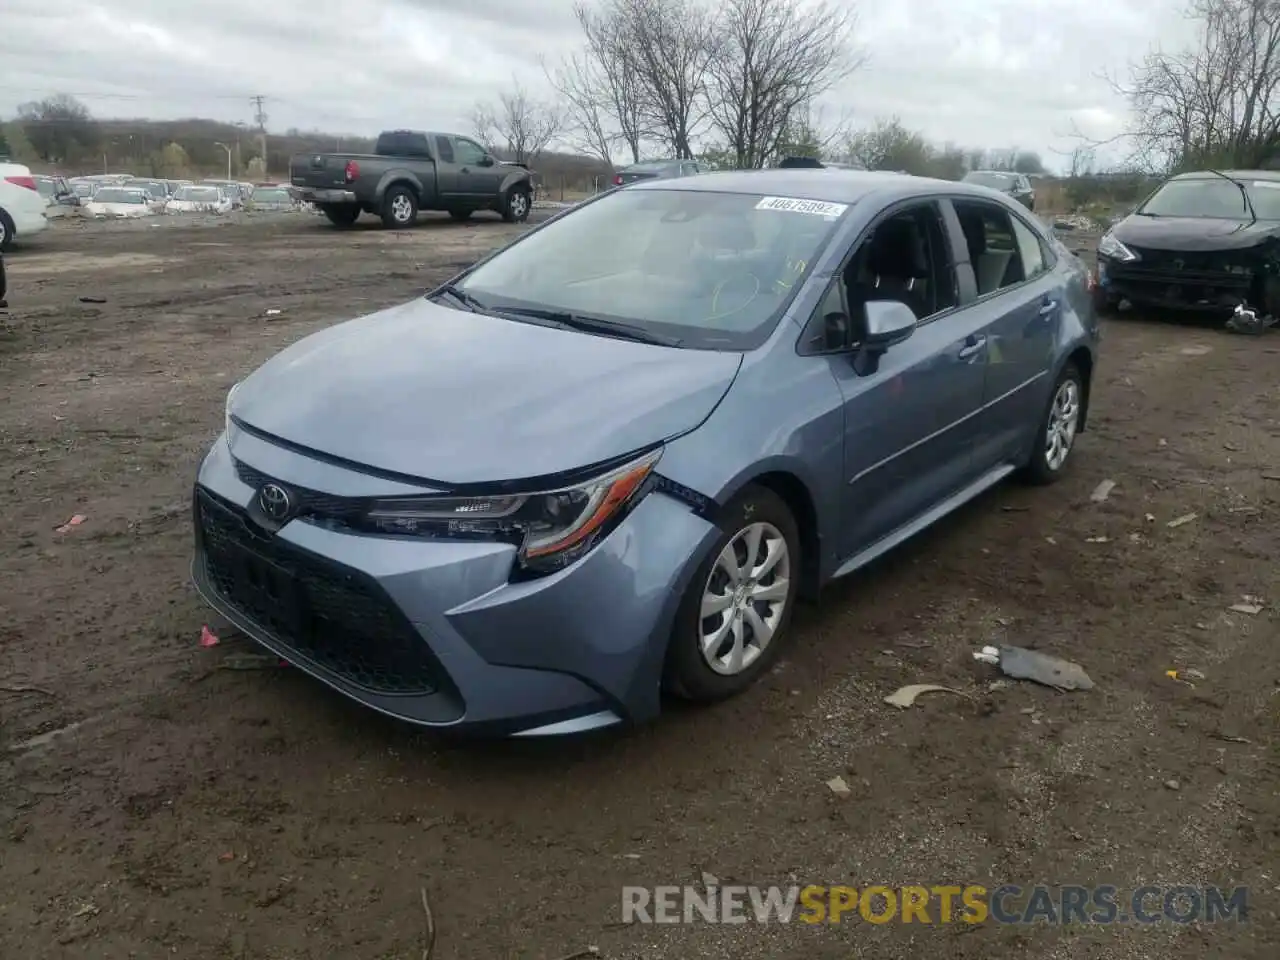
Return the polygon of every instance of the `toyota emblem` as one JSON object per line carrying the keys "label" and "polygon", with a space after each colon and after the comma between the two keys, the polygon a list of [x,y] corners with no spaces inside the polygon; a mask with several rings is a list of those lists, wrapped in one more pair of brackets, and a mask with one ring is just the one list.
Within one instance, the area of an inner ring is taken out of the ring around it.
{"label": "toyota emblem", "polygon": [[267,483],[260,490],[257,498],[259,506],[267,517],[275,521],[283,521],[289,516],[293,505],[290,495],[284,488],[274,483]]}

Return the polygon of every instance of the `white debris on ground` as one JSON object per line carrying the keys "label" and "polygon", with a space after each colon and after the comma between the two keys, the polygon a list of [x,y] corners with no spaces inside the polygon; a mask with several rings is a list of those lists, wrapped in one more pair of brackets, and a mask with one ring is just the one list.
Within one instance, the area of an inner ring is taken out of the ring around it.
{"label": "white debris on ground", "polygon": [[1068,232],[1076,231],[1095,232],[1100,229],[1099,224],[1089,217],[1079,214],[1073,214],[1053,217],[1052,224],[1053,229]]}

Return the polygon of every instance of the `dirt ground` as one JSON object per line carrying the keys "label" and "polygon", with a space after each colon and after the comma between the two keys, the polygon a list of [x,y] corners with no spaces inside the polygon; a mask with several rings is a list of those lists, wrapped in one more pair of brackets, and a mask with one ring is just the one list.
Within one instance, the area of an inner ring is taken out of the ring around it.
{"label": "dirt ground", "polygon": [[[279,348],[324,325],[408,299],[519,230],[482,217],[464,225],[432,220],[409,232],[335,231],[316,218],[296,215],[231,222],[60,225],[9,258],[12,308],[0,345],[0,957],[15,958],[387,958],[422,958],[425,890],[439,931],[434,960],[557,959],[595,945],[606,960],[811,960],[940,956],[986,960],[1272,959],[1280,954],[1280,674],[1276,645],[1280,586],[1280,333],[1258,339],[1131,316],[1107,323],[1091,430],[1081,438],[1071,476],[1053,489],[1001,488],[801,612],[785,662],[756,691],[713,709],[674,709],[648,728],[569,742],[449,743],[371,714],[290,669],[231,670],[246,641],[200,648],[201,625],[219,626],[189,586],[189,490],[200,455],[220,429],[226,388]],[[697,883],[705,870],[726,883],[1248,885],[1247,924],[1086,926],[620,925],[621,886]],[[1024,682],[988,690],[997,673],[970,653],[999,641],[1040,647],[1083,663],[1097,689],[1065,695]],[[973,699],[938,693],[901,712],[882,700],[902,684],[947,683]],[[1245,595],[1262,598],[1258,614],[1231,612]],[[1117,485],[1103,504],[1089,498],[1104,478]],[[839,797],[824,784],[839,774],[852,792]]]}

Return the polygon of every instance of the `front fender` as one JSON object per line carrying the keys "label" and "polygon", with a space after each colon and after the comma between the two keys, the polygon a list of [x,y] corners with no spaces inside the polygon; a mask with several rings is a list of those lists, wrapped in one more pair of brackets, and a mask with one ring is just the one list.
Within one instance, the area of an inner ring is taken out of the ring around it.
{"label": "front fender", "polygon": [[[789,340],[774,341],[774,347],[746,357],[737,379],[715,411],[698,429],[669,443],[657,468],[662,476],[711,500],[701,511],[711,519],[747,485],[767,475],[785,475],[784,487],[803,489],[813,516],[796,518],[804,527],[806,519],[812,522],[811,534],[818,561],[813,571],[822,582],[834,571],[838,559],[836,537],[842,504],[844,463],[844,404],[827,358],[797,356]],[[794,340],[794,327],[784,333]]]}
{"label": "front fender", "polygon": [[522,169],[519,169],[506,176],[503,181],[500,189],[503,195],[518,185],[524,184],[525,188],[532,192],[531,179],[528,172]]}

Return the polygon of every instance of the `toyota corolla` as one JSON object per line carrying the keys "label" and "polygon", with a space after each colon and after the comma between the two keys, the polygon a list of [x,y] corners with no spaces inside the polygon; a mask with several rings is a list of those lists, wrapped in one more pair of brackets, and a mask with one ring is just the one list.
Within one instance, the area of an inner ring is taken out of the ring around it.
{"label": "toyota corolla", "polygon": [[200,466],[194,496],[195,582],[208,603],[251,637],[327,685],[381,712],[426,726],[522,735],[568,733],[655,717],[664,694],[712,702],[742,691],[766,672],[782,649],[796,600],[863,565],[1016,471],[1041,484],[1059,478],[1086,423],[1097,336],[1088,271],[1019,205],[982,188],[900,175],[780,169],[645,182],[611,191],[548,221],[418,300],[323,330],[287,348],[230,390],[224,430]]}

